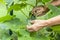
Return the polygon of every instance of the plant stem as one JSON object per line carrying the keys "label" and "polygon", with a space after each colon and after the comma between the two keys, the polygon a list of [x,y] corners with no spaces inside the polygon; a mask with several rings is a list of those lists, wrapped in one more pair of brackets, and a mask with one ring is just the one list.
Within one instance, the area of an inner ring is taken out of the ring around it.
{"label": "plant stem", "polygon": [[[10,15],[13,16],[13,8],[10,12]],[[14,5],[14,1],[11,5],[11,6]]]}
{"label": "plant stem", "polygon": [[38,2],[38,0],[36,0],[36,5],[34,6],[37,6]]}

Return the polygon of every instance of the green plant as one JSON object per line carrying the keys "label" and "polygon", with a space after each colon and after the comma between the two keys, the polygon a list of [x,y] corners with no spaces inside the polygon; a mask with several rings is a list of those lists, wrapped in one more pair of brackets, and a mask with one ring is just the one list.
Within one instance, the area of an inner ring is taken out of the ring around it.
{"label": "green plant", "polygon": [[[0,12],[1,13],[0,22],[0,40],[60,40],[58,39],[60,36],[59,37],[60,33],[59,35],[60,27],[59,28],[60,25],[55,26],[57,27],[49,28],[45,29],[47,28],[45,28],[39,31],[31,33],[27,30],[26,29],[26,25],[28,25],[29,24],[30,26],[30,21],[29,23],[30,20],[39,19],[45,19],[45,20],[60,14],[60,9],[59,8],[54,6],[50,4],[48,4],[46,3],[48,3],[52,0],[46,0],[48,1],[44,0],[39,1],[41,0],[0,0],[0,3],[2,4],[0,4],[2,7],[0,7],[1,10],[2,8],[2,12]],[[42,5],[46,5],[47,4],[47,6],[50,10],[50,11],[45,14],[46,15],[39,17],[35,17],[37,16],[32,15],[31,11],[33,7],[40,5],[38,4]],[[5,7],[3,7],[3,6],[4,6]],[[56,10],[55,11],[55,9],[56,9]],[[57,28],[59,29],[56,29]],[[49,29],[49,30],[48,31],[48,29]]]}

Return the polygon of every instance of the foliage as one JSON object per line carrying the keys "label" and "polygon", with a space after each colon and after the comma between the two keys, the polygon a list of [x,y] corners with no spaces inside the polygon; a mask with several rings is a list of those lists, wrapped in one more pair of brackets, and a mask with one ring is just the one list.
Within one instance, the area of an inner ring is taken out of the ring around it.
{"label": "foliage", "polygon": [[0,0],[1,3],[5,4],[5,1],[4,0]]}
{"label": "foliage", "polygon": [[[42,0],[40,1],[40,0],[7,0],[5,1],[5,0],[0,0],[1,3],[4,3],[5,2],[5,3],[7,3],[7,4],[4,4],[4,7],[0,7],[0,8],[3,12],[0,12],[1,15],[0,15],[1,17],[0,17],[0,40],[59,40],[60,39],[59,37],[60,37],[59,31],[60,32],[60,25],[58,25],[52,28],[44,28],[41,30],[36,32],[32,32],[32,33],[28,31],[26,28],[26,25],[30,25],[30,22],[29,21],[33,19],[45,19],[45,20],[60,14],[60,8],[53,6],[53,5],[47,3],[50,2],[51,0]],[[47,5],[47,7],[51,10],[45,14],[44,16],[41,16],[41,17],[36,17],[37,16],[31,15],[31,11],[33,7],[36,6],[36,1],[37,1],[37,7],[39,3],[41,2],[42,4],[39,5],[42,5],[43,3],[44,5]],[[13,15],[9,14],[12,13]],[[15,3],[12,5],[12,3]],[[3,4],[0,5],[3,6]],[[45,2],[46,4],[44,4]],[[55,10],[55,9],[57,9]],[[12,10],[14,10],[12,11]],[[2,13],[4,13],[2,14]],[[3,14],[5,14],[3,15]],[[4,1],[4,2],[3,1]],[[39,2],[38,1],[39,1]],[[3,10],[4,10],[4,11]],[[56,29],[57,28],[57,29]]]}

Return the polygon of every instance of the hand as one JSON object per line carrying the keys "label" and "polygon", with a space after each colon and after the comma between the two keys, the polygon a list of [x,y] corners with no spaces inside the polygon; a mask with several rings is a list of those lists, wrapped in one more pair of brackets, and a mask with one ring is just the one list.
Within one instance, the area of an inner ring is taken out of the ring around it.
{"label": "hand", "polygon": [[38,30],[43,28],[44,27],[48,25],[48,21],[46,20],[35,20],[31,21],[32,25],[31,26],[27,26],[27,30],[29,30],[31,32],[38,31]]}

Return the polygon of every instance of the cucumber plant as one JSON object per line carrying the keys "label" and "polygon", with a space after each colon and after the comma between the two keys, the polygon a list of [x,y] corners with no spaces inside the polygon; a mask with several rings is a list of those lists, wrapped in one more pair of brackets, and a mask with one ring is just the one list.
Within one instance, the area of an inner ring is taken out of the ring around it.
{"label": "cucumber plant", "polygon": [[[48,28],[43,28],[43,29],[36,32],[31,32],[33,33],[29,32],[26,28],[26,25],[31,25],[30,20],[41,19],[47,20],[48,19],[55,16],[60,14],[60,9],[59,8],[54,6],[48,3],[52,1],[50,0],[0,0],[1,6],[3,2],[3,4],[4,4],[7,10],[6,12],[7,14],[5,16],[1,17],[0,18],[0,40],[59,40],[60,36],[59,31],[60,33],[60,31],[56,29],[56,28],[60,29],[59,27],[60,25],[58,25],[55,27],[50,28],[46,27]],[[45,15],[37,17],[38,16],[33,15],[32,10],[34,7],[39,6],[39,4],[42,5],[48,5],[46,6],[50,9]],[[3,13],[5,14],[5,12]],[[2,8],[3,8],[3,7],[2,6]],[[0,9],[1,9],[1,8],[0,7]],[[56,10],[55,11],[55,9],[56,9]],[[2,14],[2,13],[1,12],[1,14]]]}

